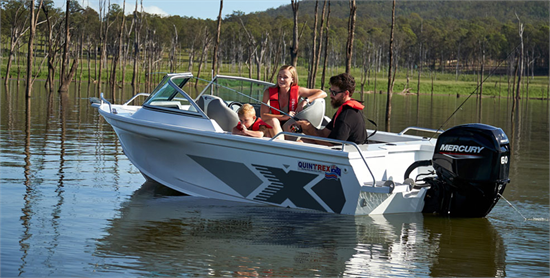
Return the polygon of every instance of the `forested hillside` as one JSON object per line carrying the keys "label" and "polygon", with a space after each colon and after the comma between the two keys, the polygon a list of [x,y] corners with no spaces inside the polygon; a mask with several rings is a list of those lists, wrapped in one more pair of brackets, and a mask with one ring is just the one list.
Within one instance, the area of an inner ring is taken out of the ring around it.
{"label": "forested hillside", "polygon": [[[548,22],[549,18],[549,1],[478,1],[465,0],[457,1],[421,1],[407,0],[405,1],[397,1],[396,12],[396,16],[408,16],[413,13],[417,13],[421,19],[428,20],[432,20],[442,18],[448,18],[464,20],[469,20],[486,17],[492,17],[501,23],[516,20],[516,12],[527,23],[542,21]],[[357,1],[357,18],[371,18],[376,20],[391,21],[391,1]],[[334,17],[341,18],[347,18],[349,15],[349,5],[348,1],[332,1],[332,13]],[[270,9],[261,13],[274,17],[281,16],[290,18],[292,15],[292,10],[289,4],[275,9]],[[306,1],[301,3],[300,12],[304,15],[314,13],[315,1]]]}
{"label": "forested hillside", "polygon": [[[135,5],[135,10],[125,17],[121,6],[104,0],[99,0],[101,9],[97,11],[80,5],[81,1],[67,0],[68,13],[55,7],[52,0],[36,0],[33,12],[26,0],[1,0],[1,19],[2,77],[27,76],[47,79],[51,90],[53,81],[74,71],[74,77],[92,81],[108,81],[112,88],[125,80],[134,84],[145,83],[150,85],[152,73],[191,71],[197,76],[210,76],[212,69],[213,56],[218,57],[215,72],[245,76],[272,81],[277,68],[283,64],[297,64],[302,75],[308,75],[307,86],[318,86],[321,73],[338,71],[349,66],[362,82],[374,73],[388,72],[390,57],[389,45],[392,22],[392,1],[357,1],[355,9],[356,17],[351,17],[350,1],[289,1],[288,5],[262,12],[247,14],[236,11],[223,18],[220,26],[220,42],[216,43],[217,21],[177,16],[165,17],[144,13],[138,1],[126,1]],[[516,75],[548,75],[549,53],[549,1],[396,1],[392,56],[394,74],[406,76],[408,87],[410,75],[417,74],[419,80],[423,71],[453,74],[456,80],[463,74],[481,74],[485,68],[498,66],[497,74],[506,75],[510,81]],[[294,28],[294,13],[291,2],[295,3],[297,28]],[[34,33],[29,22],[35,22]],[[212,5],[212,9],[219,10],[219,6]],[[29,20],[34,12],[36,20]],[[353,43],[349,47],[350,35]]]}

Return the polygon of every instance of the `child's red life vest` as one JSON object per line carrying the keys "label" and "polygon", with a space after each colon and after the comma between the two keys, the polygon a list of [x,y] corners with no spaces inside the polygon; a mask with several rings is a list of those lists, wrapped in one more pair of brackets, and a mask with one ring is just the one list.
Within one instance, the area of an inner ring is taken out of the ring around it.
{"label": "child's red life vest", "polygon": [[[266,123],[258,117],[252,125],[251,128],[252,131],[259,131],[260,127],[262,126],[266,126],[266,128],[272,128],[271,126]],[[241,123],[239,122],[236,127],[238,130],[242,131]]]}

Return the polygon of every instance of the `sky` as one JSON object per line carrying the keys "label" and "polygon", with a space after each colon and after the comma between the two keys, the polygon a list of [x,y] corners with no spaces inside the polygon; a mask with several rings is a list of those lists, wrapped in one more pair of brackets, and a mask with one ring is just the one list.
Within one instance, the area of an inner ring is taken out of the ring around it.
{"label": "sky", "polygon": [[[145,12],[163,15],[176,15],[192,17],[204,19],[217,19],[220,5],[220,0],[138,0],[138,6],[143,2],[143,7]],[[247,14],[253,12],[264,11],[270,8],[277,8],[282,5],[290,4],[291,0],[223,0],[222,19],[226,15],[231,14],[235,11],[241,11]],[[98,12],[99,0],[77,0],[84,7],[90,6]],[[135,8],[136,0],[126,0],[126,13],[132,13]],[[56,6],[65,9],[66,0],[54,0]],[[115,3],[122,6],[124,0],[110,0],[111,4]]]}

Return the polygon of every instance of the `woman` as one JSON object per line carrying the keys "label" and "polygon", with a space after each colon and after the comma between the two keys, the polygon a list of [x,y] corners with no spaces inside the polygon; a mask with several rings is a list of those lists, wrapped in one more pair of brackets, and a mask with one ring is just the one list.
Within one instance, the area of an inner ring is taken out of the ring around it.
{"label": "woman", "polygon": [[[284,65],[278,71],[276,86],[271,87],[264,91],[263,102],[264,103],[276,109],[273,109],[265,105],[261,105],[261,117],[266,123],[275,128],[281,129],[282,126],[284,131],[289,131],[290,122],[287,126],[285,124],[290,118],[300,111],[309,103],[318,98],[324,98],[327,96],[326,92],[319,89],[311,89],[300,87],[298,85],[298,76],[295,67],[288,65]],[[286,114],[281,113],[278,109],[286,113]],[[303,100],[299,101],[300,96]]]}

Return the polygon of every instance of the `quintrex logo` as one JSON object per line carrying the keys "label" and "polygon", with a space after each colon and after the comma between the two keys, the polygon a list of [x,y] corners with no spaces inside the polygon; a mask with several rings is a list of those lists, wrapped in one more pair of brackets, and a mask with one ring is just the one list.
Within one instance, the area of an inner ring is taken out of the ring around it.
{"label": "quintrex logo", "polygon": [[316,172],[324,172],[325,174],[325,178],[328,179],[339,179],[337,178],[341,176],[341,169],[335,165],[328,165],[318,164],[306,162],[298,162],[298,168],[304,170]]}
{"label": "quintrex logo", "polygon": [[456,152],[469,153],[474,153],[478,154],[485,148],[483,147],[475,146],[455,145],[442,144],[440,148],[440,151]]}

